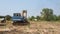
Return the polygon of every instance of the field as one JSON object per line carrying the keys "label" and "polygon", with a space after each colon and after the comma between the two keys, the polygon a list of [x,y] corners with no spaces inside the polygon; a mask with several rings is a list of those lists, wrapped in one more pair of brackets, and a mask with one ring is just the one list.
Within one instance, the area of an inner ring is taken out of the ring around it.
{"label": "field", "polygon": [[35,21],[30,21],[30,24],[28,25],[17,25],[15,26],[13,25],[9,27],[11,31],[8,31],[0,32],[2,34],[60,34],[60,22],[58,21],[53,22],[55,21],[48,22],[46,21],[37,21],[39,22]]}

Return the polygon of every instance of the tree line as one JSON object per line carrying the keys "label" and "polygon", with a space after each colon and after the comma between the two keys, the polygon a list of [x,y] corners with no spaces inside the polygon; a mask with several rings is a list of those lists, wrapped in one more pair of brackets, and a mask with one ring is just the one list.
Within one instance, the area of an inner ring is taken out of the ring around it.
{"label": "tree line", "polygon": [[58,16],[53,14],[53,9],[45,8],[43,8],[42,11],[41,13],[40,11],[41,15],[42,16],[35,16],[37,17],[32,16],[28,18],[28,19],[32,21],[35,20],[40,21],[38,20],[50,21],[56,21],[60,20],[60,15],[58,15]]}
{"label": "tree line", "polygon": [[11,20],[12,17],[9,15],[5,15],[7,16],[0,16],[0,18],[4,18],[6,20]]}
{"label": "tree line", "polygon": [[[45,8],[43,8],[41,13],[40,11],[41,16],[35,16],[37,17],[33,16],[32,16],[26,19],[33,21],[35,20],[38,21],[42,20],[47,21],[56,21],[60,20],[60,15],[58,15],[58,16],[53,14],[53,9]],[[11,20],[12,17],[9,15],[5,15],[7,16],[0,16],[0,18],[6,18],[6,20]]]}

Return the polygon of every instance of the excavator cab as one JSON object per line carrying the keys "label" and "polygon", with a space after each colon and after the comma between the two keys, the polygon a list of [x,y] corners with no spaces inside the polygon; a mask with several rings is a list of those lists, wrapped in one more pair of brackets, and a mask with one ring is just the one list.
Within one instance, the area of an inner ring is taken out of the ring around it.
{"label": "excavator cab", "polygon": [[24,22],[25,18],[23,16],[22,17],[20,13],[14,13],[12,19],[13,23],[18,22]]}

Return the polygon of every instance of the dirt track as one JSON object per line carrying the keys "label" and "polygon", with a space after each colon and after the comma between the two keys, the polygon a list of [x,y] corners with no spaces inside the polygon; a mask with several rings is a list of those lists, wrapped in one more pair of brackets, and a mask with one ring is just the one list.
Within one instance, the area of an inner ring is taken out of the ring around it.
{"label": "dirt track", "polygon": [[0,33],[7,34],[60,34],[60,23],[58,22],[48,22],[44,21],[43,23],[43,21],[39,22],[35,22],[34,21],[30,22],[30,25],[20,26],[13,26],[14,28],[14,30],[7,32],[2,33],[4,32],[2,32]]}

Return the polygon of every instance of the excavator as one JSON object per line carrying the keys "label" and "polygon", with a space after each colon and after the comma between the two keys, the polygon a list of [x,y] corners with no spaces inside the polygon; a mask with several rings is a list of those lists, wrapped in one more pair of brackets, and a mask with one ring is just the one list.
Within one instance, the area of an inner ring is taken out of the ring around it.
{"label": "excavator", "polygon": [[14,24],[18,23],[27,24],[28,22],[27,18],[25,17],[26,15],[26,11],[24,16],[24,10],[21,15],[21,13],[13,13],[12,22]]}

